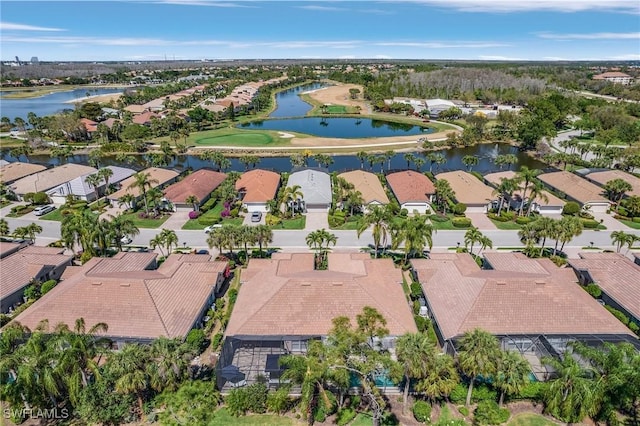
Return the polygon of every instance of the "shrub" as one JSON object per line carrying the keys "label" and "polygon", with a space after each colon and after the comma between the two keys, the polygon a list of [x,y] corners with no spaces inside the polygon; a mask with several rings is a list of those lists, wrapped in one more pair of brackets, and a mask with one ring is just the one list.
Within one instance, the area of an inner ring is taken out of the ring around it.
{"label": "shrub", "polygon": [[350,408],[346,408],[339,410],[336,417],[336,424],[339,426],[344,426],[346,425],[353,420],[356,416],[356,412],[354,409]]}
{"label": "shrub", "polygon": [[230,391],[228,395],[225,399],[226,407],[230,414],[235,417],[245,415],[248,409],[248,403],[247,399],[248,395],[245,388],[235,388]]}
{"label": "shrub", "polygon": [[45,294],[55,287],[57,283],[56,280],[48,280],[43,283],[40,290],[41,295],[43,295]]}
{"label": "shrub", "polygon": [[276,216],[271,214],[267,214],[266,216],[265,223],[269,226],[273,226],[277,225],[281,223],[281,219],[280,218]]}
{"label": "shrub", "polygon": [[456,385],[456,386],[451,392],[449,397],[451,401],[455,404],[462,404],[466,402],[467,388],[464,384],[460,383]]}
{"label": "shrub", "polygon": [[598,228],[599,224],[601,224],[597,221],[592,219],[582,219],[581,221],[584,228],[589,229],[594,229]]}
{"label": "shrub", "polygon": [[621,322],[626,325],[630,324],[629,323],[629,319],[625,314],[618,310],[606,304],[605,308],[610,312]]}
{"label": "shrub", "polygon": [[416,299],[423,296],[423,294],[421,286],[419,282],[418,282],[413,281],[410,285],[410,289],[411,297],[414,299]]}
{"label": "shrub", "polygon": [[199,216],[201,214],[197,211],[190,211],[188,215],[189,219],[197,219]]}
{"label": "shrub", "polygon": [[640,223],[640,217],[634,217],[633,216],[632,221],[635,223]]}
{"label": "shrub", "polygon": [[498,425],[506,422],[510,415],[509,409],[500,408],[494,400],[484,400],[479,402],[477,407],[474,411],[474,424],[483,425]]}
{"label": "shrub", "polygon": [[408,215],[408,210],[406,208],[402,208],[400,211],[400,216],[403,217],[407,217]]}
{"label": "shrub", "polygon": [[640,333],[640,326],[639,326],[635,323],[631,321],[630,321],[628,325],[629,329],[635,333],[638,334]]}
{"label": "shrub", "polygon": [[600,288],[597,284],[593,283],[586,286],[585,289],[589,294],[595,298],[599,298],[602,294],[602,292]]}
{"label": "shrub", "polygon": [[237,208],[233,208],[235,209],[231,209],[229,215],[234,218],[239,216],[239,209]]}
{"label": "shrub", "polygon": [[215,218],[203,216],[202,216],[197,219],[197,220],[200,225],[210,226],[211,225],[216,224],[219,220],[219,218]]}
{"label": "shrub", "polygon": [[429,217],[432,222],[436,222],[443,223],[449,221],[449,217],[445,216],[446,215],[433,214],[429,216]]}
{"label": "shrub", "polygon": [[351,397],[350,395],[350,400],[349,404],[350,408],[354,409],[355,410],[359,408],[361,404],[362,401],[360,396],[356,395],[352,395]]}
{"label": "shrub", "polygon": [[581,209],[579,204],[576,202],[570,201],[565,204],[563,208],[562,214],[567,215],[575,215],[580,212]]}
{"label": "shrub", "polygon": [[425,423],[430,422],[431,412],[431,405],[424,401],[419,401],[415,402],[412,409],[414,417],[418,422]]}
{"label": "shrub", "polygon": [[314,420],[320,423],[325,422],[326,418],[336,412],[337,405],[337,401],[334,394],[329,391],[325,391],[326,398],[319,398],[314,414]]}
{"label": "shrub", "polygon": [[628,212],[625,208],[621,207],[618,207],[617,212],[620,216],[627,217],[628,217]]}
{"label": "shrub", "polygon": [[264,383],[256,383],[247,387],[246,390],[248,397],[248,411],[255,413],[261,414],[266,412],[267,404],[266,406],[267,401],[268,389]]}
{"label": "shrub", "polygon": [[[486,385],[482,384],[474,386],[472,393],[472,402],[477,402],[486,400],[490,400],[494,401],[497,400],[497,392],[491,388]],[[468,387],[468,385],[460,383],[455,387],[450,396],[450,400],[455,404],[460,404],[466,402],[466,398]]]}
{"label": "shrub", "polygon": [[514,398],[521,399],[526,399],[534,401],[540,401],[542,398],[542,393],[544,389],[545,385],[543,382],[535,382],[531,382],[522,387],[520,392]]}
{"label": "shrub", "polygon": [[511,210],[509,211],[503,210],[500,216],[508,220],[508,221],[513,220],[514,220],[516,216],[516,212]]}
{"label": "shrub", "polygon": [[429,329],[430,321],[429,319],[422,317],[418,315],[414,315],[414,320],[416,324],[416,326],[419,332],[424,332],[428,330]]}
{"label": "shrub", "polygon": [[200,211],[203,213],[208,211],[214,207],[217,201],[217,199],[215,198],[211,198],[205,202],[200,208]]}
{"label": "shrub", "polygon": [[464,215],[465,211],[467,210],[467,206],[463,203],[458,203],[454,205],[453,209],[453,213],[456,215]]}
{"label": "shrub", "polygon": [[469,409],[465,406],[459,406],[458,409],[459,413],[466,417],[470,416],[469,415]]}
{"label": "shrub", "polygon": [[238,290],[234,288],[235,289],[230,289],[228,292],[228,296],[230,304],[235,304],[238,294]]}
{"label": "shrub", "polygon": [[193,329],[186,335],[186,342],[192,349],[198,353],[202,352],[206,346],[206,337],[204,331],[201,329]]}
{"label": "shrub", "polygon": [[456,217],[452,219],[452,223],[454,227],[459,228],[467,228],[471,226],[471,220],[470,218],[462,217]]}
{"label": "shrub", "polygon": [[346,215],[344,211],[342,210],[337,210],[334,212],[334,216],[338,217],[336,218],[340,218],[344,219]]}
{"label": "shrub", "polygon": [[491,219],[501,222],[507,222],[511,220],[507,218],[502,215],[499,216],[495,213],[488,213],[487,216]]}
{"label": "shrub", "polygon": [[533,220],[532,219],[528,217],[520,216],[522,217],[517,217],[515,221],[517,224],[522,225],[529,223]]}
{"label": "shrub", "polygon": [[272,412],[279,414],[286,411],[290,408],[291,404],[291,399],[289,396],[289,387],[283,386],[274,392],[270,392],[267,396],[267,409]]}
{"label": "shrub", "polygon": [[34,192],[36,193],[30,192],[32,193],[26,193],[23,197],[24,200],[33,204],[37,205],[41,205],[48,204],[51,202],[49,197],[46,193],[42,192]]}

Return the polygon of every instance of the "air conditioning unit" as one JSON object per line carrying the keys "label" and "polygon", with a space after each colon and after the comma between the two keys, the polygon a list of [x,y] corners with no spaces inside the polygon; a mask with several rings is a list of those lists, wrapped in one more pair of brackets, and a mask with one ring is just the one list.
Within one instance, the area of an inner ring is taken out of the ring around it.
{"label": "air conditioning unit", "polygon": [[429,313],[428,308],[425,306],[421,306],[418,314],[419,316],[424,318],[428,317]]}

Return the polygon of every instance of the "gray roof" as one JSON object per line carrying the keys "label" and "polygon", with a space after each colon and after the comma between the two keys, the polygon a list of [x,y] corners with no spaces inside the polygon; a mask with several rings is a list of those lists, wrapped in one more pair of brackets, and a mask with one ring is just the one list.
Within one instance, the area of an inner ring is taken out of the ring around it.
{"label": "gray roof", "polygon": [[299,185],[303,194],[303,200],[308,204],[331,204],[332,200],[331,185],[331,180],[329,174],[315,170],[310,169],[306,169],[291,174],[288,180],[287,187],[291,187],[295,185]]}
{"label": "gray roof", "polygon": [[[88,173],[90,174],[85,174],[48,191],[46,192],[50,195],[54,195],[58,194],[63,195],[72,194],[78,196],[86,196],[95,192],[95,188],[86,182],[86,178],[95,173]],[[131,169],[115,166],[108,166],[105,168],[112,169],[113,174],[109,179],[109,183],[117,183],[136,173]],[[104,186],[104,181],[103,182],[98,186]]]}

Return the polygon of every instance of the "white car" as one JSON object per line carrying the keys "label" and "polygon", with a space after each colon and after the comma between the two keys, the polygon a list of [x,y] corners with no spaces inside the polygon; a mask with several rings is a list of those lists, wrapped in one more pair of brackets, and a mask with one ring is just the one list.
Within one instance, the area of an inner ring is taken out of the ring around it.
{"label": "white car", "polygon": [[121,244],[125,244],[124,245],[132,243],[132,239],[128,236],[125,236],[120,239]]}
{"label": "white car", "polygon": [[36,207],[33,211],[35,216],[41,216],[53,211],[56,208],[52,205],[43,205],[45,206],[40,206]]}
{"label": "white car", "polygon": [[206,226],[208,227],[204,228],[205,233],[209,233],[213,230],[218,228],[222,228],[222,225],[220,224],[213,224],[215,225]]}

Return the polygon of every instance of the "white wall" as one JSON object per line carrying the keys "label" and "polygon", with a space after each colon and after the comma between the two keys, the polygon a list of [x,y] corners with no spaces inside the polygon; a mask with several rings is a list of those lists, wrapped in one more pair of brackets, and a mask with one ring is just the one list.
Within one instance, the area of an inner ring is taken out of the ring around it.
{"label": "white wall", "polygon": [[409,215],[413,215],[415,209],[419,214],[430,214],[432,213],[430,205],[426,203],[405,203],[401,205],[401,209],[404,208],[408,210]]}
{"label": "white wall", "polygon": [[268,212],[267,211],[267,207],[266,203],[243,203],[243,207],[246,207],[249,213],[257,211],[264,213]]}

